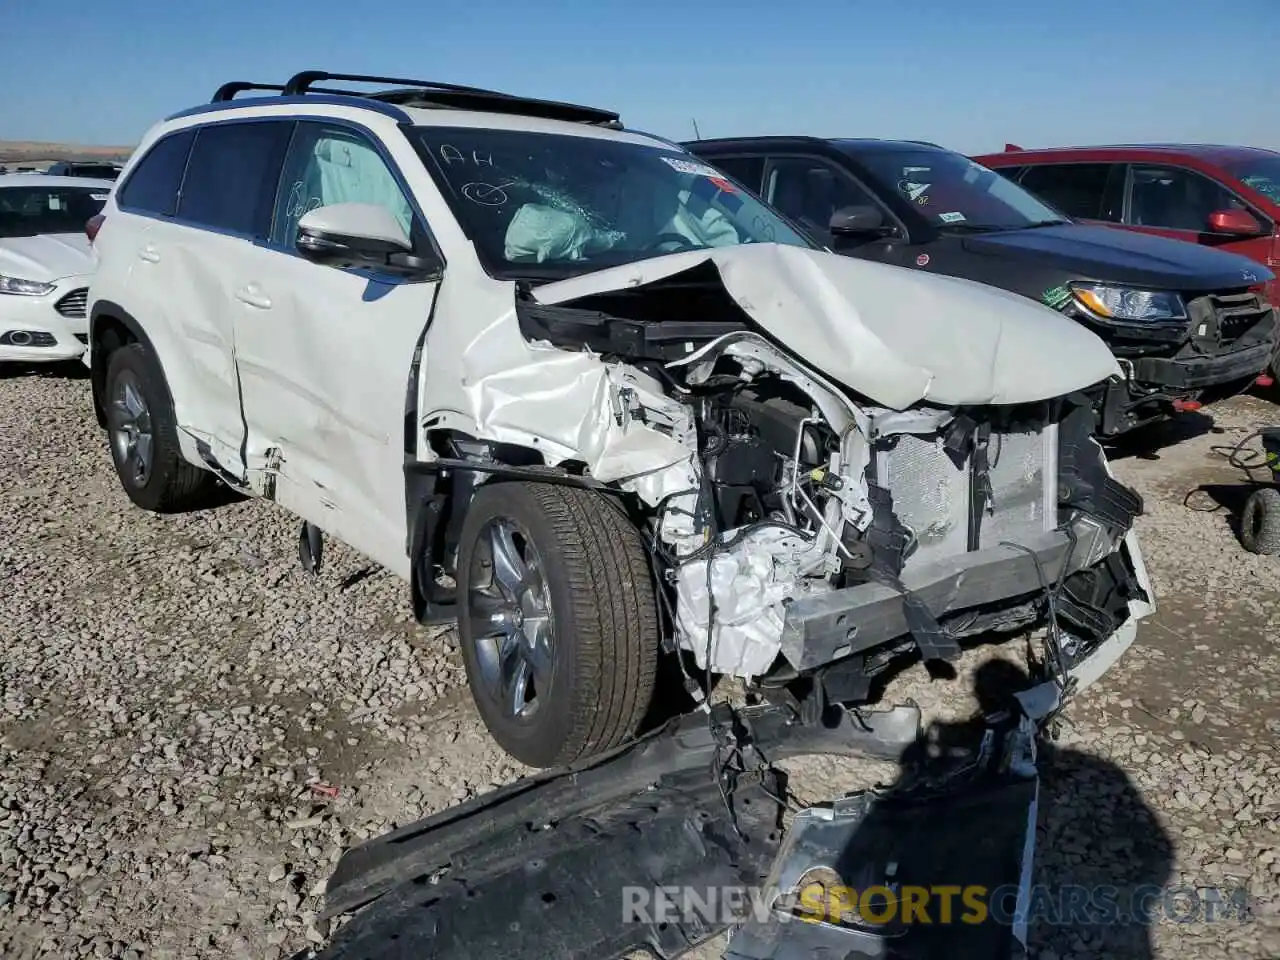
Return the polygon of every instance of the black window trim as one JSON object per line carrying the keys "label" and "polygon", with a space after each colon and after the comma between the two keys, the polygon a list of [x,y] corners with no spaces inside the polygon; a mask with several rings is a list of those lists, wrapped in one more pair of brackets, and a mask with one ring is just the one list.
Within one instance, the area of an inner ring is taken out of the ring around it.
{"label": "black window trim", "polygon": [[[249,241],[264,249],[301,258],[301,254],[291,248],[273,245],[269,242],[275,203],[284,173],[284,164],[301,122],[345,127],[368,142],[382,158],[411,206],[415,224],[427,247],[418,253],[428,252],[445,268],[446,258],[430,227],[422,208],[398,165],[379,136],[363,124],[341,117],[318,114],[291,114],[263,116],[236,116],[190,124],[170,131],[156,139],[118,187],[116,205],[122,212],[205,232]],[[200,130],[209,127],[258,122],[286,123],[292,127],[279,158],[275,189],[269,192],[257,214],[254,231],[248,234],[219,228],[177,217],[192,153]],[[125,205],[120,202],[128,185],[148,156],[164,141],[186,134],[191,136],[174,200],[174,215],[168,215]],[[404,277],[376,274],[379,282],[405,283]],[[372,275],[372,271],[351,269],[359,275]],[[412,149],[415,144],[407,138]]]}
{"label": "black window trim", "polygon": [[[899,232],[899,236],[882,238],[912,244],[911,233],[906,224],[879,195],[876,190],[870,188],[841,162],[818,152],[788,151],[763,153],[765,162],[760,189],[760,199],[773,209],[781,211],[766,194],[774,164],[781,160],[801,160],[809,162],[819,161],[831,167],[840,176],[867,195]],[[830,233],[824,229],[821,237],[814,237],[825,246],[830,246],[822,238],[830,238]],[[789,222],[796,223],[795,218],[785,214]],[[806,233],[812,232],[805,228]]]}

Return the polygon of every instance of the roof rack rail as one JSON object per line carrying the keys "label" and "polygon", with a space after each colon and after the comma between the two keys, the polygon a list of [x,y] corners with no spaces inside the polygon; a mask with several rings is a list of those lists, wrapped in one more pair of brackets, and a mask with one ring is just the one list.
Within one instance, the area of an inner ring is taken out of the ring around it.
{"label": "roof rack rail", "polygon": [[[321,71],[303,71],[290,78],[281,89],[284,96],[295,96],[313,92],[335,93],[405,106],[441,107],[480,110],[619,127],[621,123],[619,114],[608,110],[563,102],[528,98],[470,86],[434,81],[354,74],[340,74]],[[333,81],[395,85],[398,89],[373,92],[321,90],[311,85],[326,81]]]}

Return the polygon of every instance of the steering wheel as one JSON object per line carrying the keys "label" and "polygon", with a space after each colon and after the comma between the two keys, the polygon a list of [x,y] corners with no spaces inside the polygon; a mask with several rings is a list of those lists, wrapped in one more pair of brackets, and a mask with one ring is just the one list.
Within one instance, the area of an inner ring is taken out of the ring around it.
{"label": "steering wheel", "polygon": [[697,249],[697,245],[687,237],[679,233],[673,232],[663,232],[656,235],[648,246],[649,249],[657,249],[662,246],[669,244],[676,244],[683,250],[690,250]]}

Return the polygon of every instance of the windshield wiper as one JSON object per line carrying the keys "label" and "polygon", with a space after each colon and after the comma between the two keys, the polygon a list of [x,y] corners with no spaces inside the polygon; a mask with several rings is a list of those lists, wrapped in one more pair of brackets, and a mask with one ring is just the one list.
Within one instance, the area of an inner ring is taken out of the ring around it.
{"label": "windshield wiper", "polygon": [[973,233],[1006,231],[1019,228],[1009,226],[963,222],[956,223],[944,223],[936,225],[936,229],[945,232],[960,232]]}
{"label": "windshield wiper", "polygon": [[1016,229],[1034,229],[1038,228],[1062,225],[1071,223],[1072,221],[1066,219],[1058,218],[1032,222],[1024,226]]}

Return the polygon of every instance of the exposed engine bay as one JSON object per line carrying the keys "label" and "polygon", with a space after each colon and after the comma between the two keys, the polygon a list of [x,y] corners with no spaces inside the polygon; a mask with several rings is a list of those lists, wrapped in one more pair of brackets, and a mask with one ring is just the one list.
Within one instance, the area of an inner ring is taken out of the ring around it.
{"label": "exposed engine bay", "polygon": [[[699,670],[771,683],[818,671],[829,672],[832,699],[855,702],[887,655],[915,647],[926,660],[952,660],[965,636],[1050,622],[1052,671],[1060,676],[1136,616],[1145,615],[1151,599],[1130,524],[1141,508],[1139,497],[1111,477],[1083,393],[1044,398],[1024,383],[989,402],[921,402],[900,410],[800,363],[727,292],[713,264],[705,263],[674,277],[548,304],[529,285],[517,290],[516,316],[531,377],[494,364],[490,394],[467,434],[500,443],[536,444],[547,464],[575,471],[584,483],[631,494],[645,526],[673,639]],[[436,430],[463,424],[440,414],[429,423]],[[468,383],[486,382],[480,362]]]}

